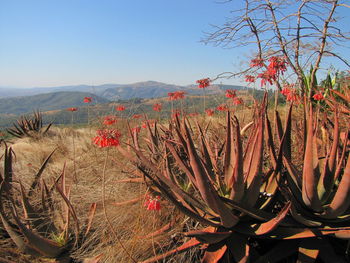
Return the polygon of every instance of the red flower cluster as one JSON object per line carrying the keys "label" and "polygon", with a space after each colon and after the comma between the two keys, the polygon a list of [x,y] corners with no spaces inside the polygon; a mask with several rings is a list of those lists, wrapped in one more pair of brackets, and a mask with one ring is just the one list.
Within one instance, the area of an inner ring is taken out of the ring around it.
{"label": "red flower cluster", "polygon": [[233,104],[235,105],[239,105],[243,103],[243,100],[240,98],[237,97],[233,98]]}
{"label": "red flower cluster", "polygon": [[319,100],[323,100],[324,98],[323,94],[321,93],[317,93],[313,95],[313,99],[319,101]]}
{"label": "red flower cluster", "polygon": [[118,105],[115,109],[118,111],[123,111],[127,108],[125,106],[121,105],[119,107]]}
{"label": "red flower cluster", "polygon": [[210,82],[211,82],[210,78],[205,78],[203,79],[197,80],[196,83],[197,83],[199,88],[205,88],[209,86],[210,86]]}
{"label": "red flower cluster", "polygon": [[106,125],[112,125],[116,123],[117,121],[116,117],[114,116],[105,116],[104,119],[103,124]]}
{"label": "red flower cluster", "polygon": [[251,75],[246,75],[245,77],[245,81],[249,83],[254,83],[255,81],[255,77]]}
{"label": "red flower cluster", "polygon": [[215,108],[219,111],[228,111],[228,109],[227,105],[223,104],[220,105],[216,107],[218,108]]}
{"label": "red flower cluster", "polygon": [[250,67],[262,67],[264,66],[264,62],[263,59],[257,58],[256,59],[252,59],[250,65]]}
{"label": "red flower cluster", "polygon": [[212,116],[213,115],[215,111],[212,109],[206,109],[205,111],[207,115],[208,116]]}
{"label": "red flower cluster", "polygon": [[[259,74],[258,74],[257,78],[261,78],[261,86],[265,86],[268,82],[271,86],[275,80],[276,81],[280,74],[284,75],[283,74],[287,69],[286,65],[287,65],[285,58],[281,57],[274,56],[270,58],[269,59],[269,65],[267,66],[267,70]],[[256,66],[261,67],[260,59],[254,59],[256,60],[252,60],[251,67]],[[254,77],[247,74],[246,79],[247,82],[251,82],[255,81]]]}
{"label": "red flower cluster", "polygon": [[186,93],[183,91],[177,91],[175,92],[169,92],[168,94],[169,100],[172,100],[170,101],[175,100],[184,99],[184,95]]}
{"label": "red flower cluster", "polygon": [[92,101],[92,97],[84,97],[84,98],[83,102],[86,103],[91,103]]}
{"label": "red flower cluster", "polygon": [[121,135],[118,131],[113,129],[114,130],[108,129],[104,129],[102,130],[97,130],[97,136],[93,138],[93,143],[97,145],[97,146],[101,148],[113,146],[118,146],[120,143],[119,139]]}
{"label": "red flower cluster", "polygon": [[232,99],[236,97],[236,90],[228,89],[230,90],[226,90],[226,92],[225,96],[228,98],[232,98]]}
{"label": "red flower cluster", "polygon": [[153,105],[153,110],[159,112],[162,110],[162,104],[157,103]]}
{"label": "red flower cluster", "polygon": [[300,100],[300,98],[295,88],[291,88],[290,85],[288,85],[282,89],[281,94],[285,96],[287,101],[296,102],[298,103]]}
{"label": "red flower cluster", "polygon": [[154,210],[159,211],[161,208],[160,200],[160,196],[155,196],[157,197],[153,198],[148,195],[147,194],[146,199],[144,205],[145,206],[147,210]]}
{"label": "red flower cluster", "polygon": [[286,67],[287,63],[284,57],[278,57],[274,56],[269,59],[268,71],[269,71],[271,75],[275,75],[277,76],[280,74],[284,75],[283,74],[287,69]]}
{"label": "red flower cluster", "polygon": [[67,110],[73,112],[77,111],[79,109],[75,107],[70,107],[72,108],[68,108]]}

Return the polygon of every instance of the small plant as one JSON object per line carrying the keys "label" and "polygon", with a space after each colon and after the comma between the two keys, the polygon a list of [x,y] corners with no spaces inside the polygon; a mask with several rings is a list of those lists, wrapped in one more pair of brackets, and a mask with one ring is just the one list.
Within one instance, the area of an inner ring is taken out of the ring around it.
{"label": "small plant", "polygon": [[[70,257],[70,253],[80,245],[82,240],[90,233],[93,216],[97,205],[93,204],[90,209],[89,219],[84,228],[85,229],[81,229],[77,216],[69,198],[70,192],[70,188],[66,184],[64,170],[50,188],[41,177],[44,170],[54,152],[51,153],[44,162],[36,175],[28,192],[20,181],[13,180],[13,171],[12,167],[13,155],[12,149],[6,146],[4,157],[4,171],[3,176],[0,176],[0,217],[5,231],[21,252],[36,257],[41,257],[54,258],[59,261]],[[62,199],[62,210],[58,209],[59,205],[54,200],[52,195],[55,189]],[[40,204],[31,201],[38,192],[41,196],[41,200]]]}
{"label": "small plant", "polygon": [[13,124],[14,127],[12,128],[7,129],[7,132],[12,135],[18,138],[21,138],[26,136],[31,137],[32,137],[36,134],[46,134],[50,128],[52,124],[52,123],[48,124],[48,126],[44,129],[43,130],[43,125],[42,114],[38,111],[34,111],[33,113],[33,117],[29,118],[25,116],[21,116],[19,120],[16,121],[18,122]]}

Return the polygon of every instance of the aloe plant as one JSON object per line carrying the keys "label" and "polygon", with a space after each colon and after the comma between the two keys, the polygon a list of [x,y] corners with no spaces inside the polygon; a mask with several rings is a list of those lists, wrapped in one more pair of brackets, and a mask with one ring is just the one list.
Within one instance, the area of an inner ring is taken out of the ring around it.
{"label": "aloe plant", "polygon": [[18,119],[16,123],[13,123],[13,128],[11,128],[7,129],[7,132],[12,135],[18,138],[21,138],[26,136],[31,137],[36,134],[40,133],[45,134],[50,128],[52,124],[52,123],[48,124],[45,129],[43,129],[43,125],[42,114],[38,111],[34,111],[33,113],[33,117],[29,118],[25,116],[21,116],[19,120]]}
{"label": "aloe plant", "polygon": [[186,233],[191,239],[176,249],[143,262],[153,262],[196,246],[204,245],[205,251],[201,262],[281,262],[285,259],[294,259],[300,262],[314,262],[317,258],[324,262],[346,262],[346,254],[337,254],[331,245],[335,242],[345,245],[339,238],[347,238],[350,233],[348,210],[350,205],[349,191],[350,159],[345,157],[346,147],[340,152],[338,116],[335,114],[333,135],[325,158],[321,159],[317,152],[317,119],[312,109],[309,110],[305,134],[305,147],[302,169],[293,161],[291,148],[292,128],[292,104],[289,111],[284,129],[278,116],[276,117],[277,135],[278,140],[274,141],[270,122],[266,113],[266,97],[256,112],[254,123],[247,138],[242,137],[238,118],[227,113],[226,134],[221,143],[216,138],[217,133],[211,133],[208,127],[203,128],[197,123],[195,128],[185,119],[181,120],[177,118],[167,129],[163,127],[156,137],[158,148],[142,147],[135,137],[131,146],[136,157],[123,149],[120,149],[154,185],[167,198],[183,213],[203,225],[203,229]]}
{"label": "aloe plant", "polygon": [[[64,170],[58,178],[50,188],[41,177],[41,176],[51,157],[54,151],[48,156],[35,176],[29,190],[26,190],[22,183],[13,179],[13,171],[12,167],[13,157],[13,150],[5,145],[4,162],[4,169],[3,176],[0,174],[0,216],[3,227],[11,239],[22,253],[29,254],[38,257],[44,257],[60,259],[69,257],[70,252],[75,248],[80,245],[82,238],[89,234],[94,213],[96,208],[96,204],[92,205],[89,212],[89,220],[82,230],[69,197],[70,189],[66,186]],[[55,189],[62,198],[63,206],[63,211],[59,211],[54,204],[53,195]],[[35,192],[41,193],[41,203],[36,205],[31,202],[34,197]],[[55,213],[60,213],[63,220],[59,225],[54,217]],[[71,226],[71,218],[73,218],[73,229]]]}

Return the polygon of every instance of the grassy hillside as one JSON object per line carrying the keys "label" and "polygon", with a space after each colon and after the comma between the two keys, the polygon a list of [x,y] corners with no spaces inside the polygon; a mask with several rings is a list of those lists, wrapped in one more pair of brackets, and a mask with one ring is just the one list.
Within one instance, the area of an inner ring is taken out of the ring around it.
{"label": "grassy hillside", "polygon": [[64,109],[70,107],[76,107],[84,105],[83,100],[84,97],[93,97],[94,103],[104,103],[108,102],[108,100],[86,92],[56,92],[52,93],[42,94],[31,96],[25,96],[8,98],[4,98],[0,99],[0,114],[22,114],[30,112],[38,109],[42,111],[48,111],[53,110]]}

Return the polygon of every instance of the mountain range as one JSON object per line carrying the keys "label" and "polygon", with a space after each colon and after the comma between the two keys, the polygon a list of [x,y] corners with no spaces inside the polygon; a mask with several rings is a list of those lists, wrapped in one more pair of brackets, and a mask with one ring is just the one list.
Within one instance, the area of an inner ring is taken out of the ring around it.
{"label": "mountain range", "polygon": [[[98,104],[131,99],[132,98],[139,98],[143,99],[152,98],[166,97],[169,92],[180,91],[184,91],[189,94],[202,94],[203,90],[199,89],[196,85],[181,86],[153,81],[147,81],[130,84],[107,84],[96,86],[82,85],[66,86],[31,88],[12,88],[0,87],[0,114],[15,114],[15,115],[28,113],[39,108],[42,111],[46,111],[64,109],[70,107],[78,107],[83,106],[83,97],[92,97],[94,102]],[[238,90],[246,88],[241,86],[221,85],[214,85],[206,88],[206,94],[222,93],[227,89],[234,89]]]}

